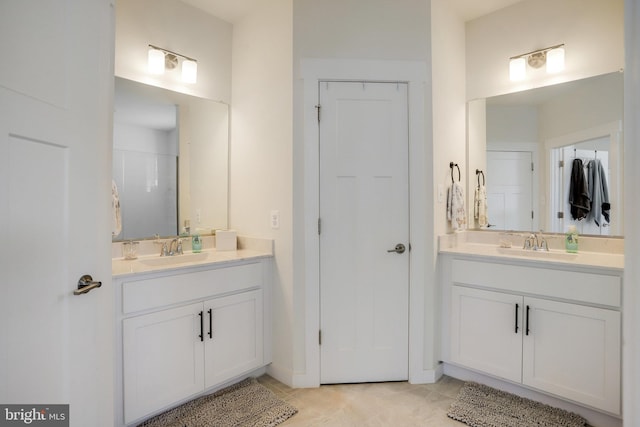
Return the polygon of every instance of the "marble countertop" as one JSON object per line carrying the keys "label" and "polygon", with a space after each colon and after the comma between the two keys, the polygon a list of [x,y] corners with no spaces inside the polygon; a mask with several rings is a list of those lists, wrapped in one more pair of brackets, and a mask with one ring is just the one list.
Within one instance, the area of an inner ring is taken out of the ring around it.
{"label": "marble countertop", "polygon": [[[525,233],[511,233],[466,231],[439,236],[439,253],[446,254],[457,254],[471,257],[515,260],[542,266],[552,264],[563,266],[587,267],[618,271],[622,271],[624,267],[624,256],[623,252],[624,240],[620,238],[592,237],[580,237],[581,248],[577,254],[567,253],[562,246],[564,241],[562,235],[544,234],[549,243],[549,252],[525,250],[522,249]],[[500,247],[510,245],[512,247]]]}

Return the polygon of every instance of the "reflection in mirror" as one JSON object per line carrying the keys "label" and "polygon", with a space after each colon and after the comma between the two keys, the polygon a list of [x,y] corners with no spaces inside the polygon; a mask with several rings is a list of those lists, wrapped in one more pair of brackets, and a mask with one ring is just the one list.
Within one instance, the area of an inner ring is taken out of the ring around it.
{"label": "reflection in mirror", "polygon": [[[600,235],[622,235],[622,160],[623,76],[621,71],[580,80],[469,102],[469,124],[475,123],[473,115],[486,117],[486,135],[470,135],[469,141],[486,142],[486,158],[470,165],[473,169],[486,167],[488,218],[491,229],[506,230],[564,232],[569,224],[576,223],[581,234]],[[597,159],[603,167],[611,207],[609,220],[595,223],[594,214],[576,222],[572,220],[569,203],[569,188],[572,164],[575,157],[582,158],[586,172],[590,161]],[[475,187],[475,174],[469,174],[474,180],[469,183],[471,190]],[[474,127],[484,129],[483,125]]]}
{"label": "reflection in mirror", "polygon": [[158,235],[165,237],[187,232],[209,234],[213,229],[227,228],[228,125],[228,105],[171,91],[116,77],[115,82],[114,107],[113,179],[117,187],[122,223],[121,232],[112,239],[121,240],[150,238]]}

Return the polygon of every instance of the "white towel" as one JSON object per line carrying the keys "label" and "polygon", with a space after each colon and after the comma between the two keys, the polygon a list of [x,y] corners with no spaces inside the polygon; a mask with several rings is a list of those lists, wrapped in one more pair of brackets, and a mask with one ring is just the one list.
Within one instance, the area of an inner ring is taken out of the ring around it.
{"label": "white towel", "polygon": [[487,200],[486,187],[483,185],[477,185],[474,196],[474,218],[478,221],[478,225],[482,227],[487,226],[488,222],[487,213]]}
{"label": "white towel", "polygon": [[112,237],[116,237],[121,233],[122,229],[122,224],[120,204],[118,191],[117,186],[114,180],[112,180]]}
{"label": "white towel", "polygon": [[451,223],[452,228],[455,230],[461,230],[465,228],[466,224],[466,216],[464,202],[464,194],[462,186],[455,181],[448,190],[447,201],[447,218]]}

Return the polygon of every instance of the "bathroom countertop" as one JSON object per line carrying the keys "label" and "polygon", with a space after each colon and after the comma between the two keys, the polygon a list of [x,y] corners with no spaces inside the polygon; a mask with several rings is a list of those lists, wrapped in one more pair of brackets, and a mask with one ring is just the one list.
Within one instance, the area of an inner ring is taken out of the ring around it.
{"label": "bathroom countertop", "polygon": [[134,260],[126,260],[122,258],[112,259],[112,277],[117,278],[135,275],[161,272],[176,271],[197,267],[228,264],[240,261],[255,260],[272,257],[273,253],[251,249],[240,249],[233,251],[218,251],[213,249],[203,251],[199,253],[186,252],[182,255],[177,255],[169,257],[161,257],[154,255],[140,257]]}
{"label": "bathroom countertop", "polygon": [[[185,248],[184,254],[164,257],[159,256],[154,241],[150,240],[140,242],[139,258],[132,260],[126,260],[121,257],[121,242],[113,244],[112,277],[117,278],[145,274],[178,271],[197,267],[214,266],[236,263],[242,261],[256,260],[274,257],[273,241],[269,239],[255,238],[243,236],[238,236],[237,241],[238,250],[221,251],[215,250],[215,239],[211,236],[203,236],[203,250],[197,254]],[[186,242],[186,247],[190,249],[190,242]]]}
{"label": "bathroom countertop", "polygon": [[580,250],[575,254],[567,253],[560,245],[564,241],[556,235],[545,235],[550,241],[550,252],[522,250],[521,236],[517,234],[508,234],[506,239],[511,241],[512,247],[508,248],[500,247],[500,241],[505,239],[505,233],[475,232],[471,231],[445,235],[439,237],[439,253],[446,254],[456,254],[474,258],[485,258],[511,260],[539,266],[552,265],[567,267],[573,266],[583,268],[590,268],[603,269],[622,272],[624,266],[623,239],[617,238],[585,237],[581,239],[585,247],[592,250]]}

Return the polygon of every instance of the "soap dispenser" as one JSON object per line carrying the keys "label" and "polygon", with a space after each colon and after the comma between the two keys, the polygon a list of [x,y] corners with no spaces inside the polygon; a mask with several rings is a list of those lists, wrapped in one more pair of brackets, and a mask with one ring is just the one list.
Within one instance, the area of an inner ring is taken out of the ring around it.
{"label": "soap dispenser", "polygon": [[575,225],[569,225],[565,237],[565,248],[567,252],[572,253],[578,253],[578,234],[577,229]]}
{"label": "soap dispenser", "polygon": [[199,234],[195,233],[192,237],[192,251],[193,253],[197,253],[201,252],[202,246],[202,240]]}

